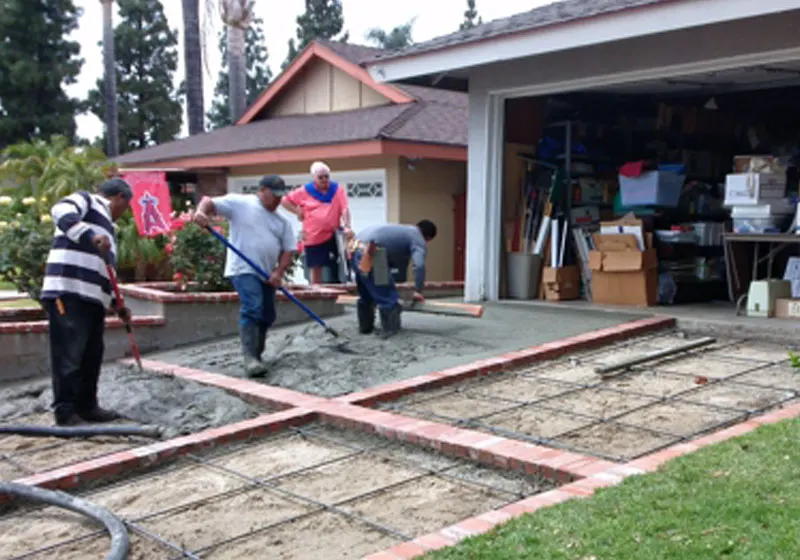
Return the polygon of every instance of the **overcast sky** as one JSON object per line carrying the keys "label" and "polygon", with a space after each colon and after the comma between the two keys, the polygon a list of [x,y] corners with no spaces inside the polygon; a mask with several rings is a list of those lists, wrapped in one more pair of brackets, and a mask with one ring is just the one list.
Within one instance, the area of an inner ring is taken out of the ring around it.
{"label": "overcast sky", "polygon": [[[414,41],[421,41],[452,32],[458,28],[466,8],[466,0],[405,0],[390,3],[385,0],[343,0],[345,30],[350,32],[350,43],[366,43],[364,36],[373,26],[388,29],[416,18],[413,30]],[[76,4],[83,9],[80,26],[74,36],[81,43],[81,55],[85,60],[78,82],[67,89],[72,95],[83,99],[102,74],[102,52],[98,44],[102,37],[102,11],[100,0],[76,0]],[[281,64],[286,56],[288,40],[295,35],[295,19],[304,9],[304,0],[256,0],[256,12],[264,21],[266,39],[273,75],[277,76]],[[523,12],[541,5],[549,4],[553,0],[477,0],[477,10],[485,21]],[[220,61],[217,45],[216,32],[221,28],[214,11],[213,33],[206,47],[208,69],[204,79],[206,109],[210,106]],[[181,0],[162,0],[170,25],[179,32],[180,59],[176,82],[183,78],[182,13]],[[93,114],[85,114],[77,118],[79,135],[90,140],[102,134],[103,124]],[[392,10],[377,7],[384,1]],[[115,25],[119,19],[115,13]]]}

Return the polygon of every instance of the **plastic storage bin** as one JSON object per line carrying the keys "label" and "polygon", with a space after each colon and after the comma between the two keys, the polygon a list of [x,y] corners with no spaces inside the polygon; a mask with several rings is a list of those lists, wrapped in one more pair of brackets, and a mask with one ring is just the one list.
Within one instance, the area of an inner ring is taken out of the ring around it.
{"label": "plastic storage bin", "polygon": [[649,171],[638,177],[631,177],[619,176],[620,189],[622,205],[627,207],[638,206],[650,206],[677,207],[679,202],[685,178],[685,175],[668,171]]}

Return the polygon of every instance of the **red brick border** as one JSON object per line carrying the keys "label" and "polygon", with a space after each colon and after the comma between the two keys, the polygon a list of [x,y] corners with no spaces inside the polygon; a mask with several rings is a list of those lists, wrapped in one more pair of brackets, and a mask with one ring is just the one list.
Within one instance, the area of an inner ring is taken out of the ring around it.
{"label": "red brick border", "polygon": [[[9,322],[0,322],[0,334],[13,334],[44,333],[49,331],[48,320],[41,320],[37,321]],[[135,316],[131,319],[133,327],[139,327],[162,326],[166,325],[166,321],[164,317],[160,316]],[[124,325],[120,319],[115,317],[107,317],[105,320],[106,328],[117,329],[122,329]]]}
{"label": "red brick border", "polygon": [[[293,407],[299,407],[309,409],[315,409],[320,405],[328,401],[326,398],[268,385],[241,378],[234,377],[176,365],[156,360],[142,359],[143,368],[154,373],[176,377],[219,388],[227,391],[245,400],[259,404],[265,404],[282,410]],[[135,363],[128,358],[119,362],[129,364]]]}
{"label": "red brick border", "polygon": [[[317,415],[312,411],[300,407],[275,413],[262,415],[252,419],[128,450],[115,453],[22,478],[14,482],[53,489],[74,489],[83,483],[121,474],[125,472],[152,466],[198,450],[212,448],[218,445],[266,435],[280,431],[290,426],[300,425],[313,421]],[[0,496],[0,503],[9,501],[8,497]]]}
{"label": "red brick border", "polygon": [[532,347],[517,351],[397,382],[390,383],[337,398],[337,401],[366,406],[371,406],[380,402],[394,400],[411,393],[459,382],[472,377],[493,373],[556,358],[573,352],[595,348],[603,345],[674,326],[676,321],[670,317],[654,317],[633,321]]}
{"label": "red brick border", "polygon": [[624,465],[615,465],[555,489],[462,521],[444,529],[392,547],[387,550],[366,556],[363,560],[405,560],[421,556],[431,551],[451,546],[466,538],[484,533],[513,518],[573,499],[589,498],[598,489],[617,485],[628,477],[654,471],[671,459],[691,453],[704,447],[743,435],[761,426],[800,417],[800,402],[783,408],[688,443],[680,444]]}

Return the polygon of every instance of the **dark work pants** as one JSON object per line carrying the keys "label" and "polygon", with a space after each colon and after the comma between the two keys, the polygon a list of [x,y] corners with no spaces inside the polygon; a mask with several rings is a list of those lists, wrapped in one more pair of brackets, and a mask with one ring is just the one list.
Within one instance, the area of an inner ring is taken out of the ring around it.
{"label": "dark work pants", "polygon": [[54,398],[53,407],[57,418],[66,420],[71,414],[87,412],[98,406],[97,397],[97,389],[104,351],[104,342],[105,310],[103,306],[74,296],[66,295],[60,298],[63,305],[63,316],[59,311],[56,300],[46,300],[42,302],[49,319],[49,332],[52,378]]}

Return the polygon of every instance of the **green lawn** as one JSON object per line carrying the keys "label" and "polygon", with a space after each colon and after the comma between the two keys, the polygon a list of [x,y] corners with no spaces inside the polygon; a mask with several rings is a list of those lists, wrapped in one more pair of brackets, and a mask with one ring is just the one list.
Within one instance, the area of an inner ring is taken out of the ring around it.
{"label": "green lawn", "polygon": [[487,534],[464,541],[457,546],[426,555],[426,560],[452,560],[565,559],[576,560],[749,559],[756,560],[800,558],[800,419],[764,427],[743,437],[710,447],[673,461],[656,473],[627,479],[619,486],[599,490],[591,499],[574,500],[515,519]]}

